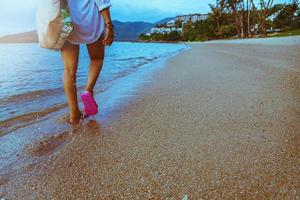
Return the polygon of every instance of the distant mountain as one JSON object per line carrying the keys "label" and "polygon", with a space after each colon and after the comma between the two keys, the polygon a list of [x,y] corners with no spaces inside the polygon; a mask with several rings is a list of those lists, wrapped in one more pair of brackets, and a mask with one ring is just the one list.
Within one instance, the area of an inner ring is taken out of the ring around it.
{"label": "distant mountain", "polygon": [[0,43],[36,43],[38,40],[36,31],[31,31],[29,32],[21,33],[0,37]]}
{"label": "distant mountain", "polygon": [[[151,28],[155,26],[155,24],[144,22],[128,22],[114,21],[115,28],[116,34],[116,40],[119,41],[135,41],[139,39],[139,35],[142,33],[148,32],[152,29]],[[0,37],[0,43],[36,43],[38,40],[36,31],[31,31],[29,32],[21,33]]]}
{"label": "distant mountain", "polygon": [[155,23],[156,24],[163,24],[170,21],[170,20],[174,20],[176,18],[174,17],[169,17],[165,18]]}
{"label": "distant mountain", "polygon": [[123,22],[115,20],[114,23],[117,37],[116,38],[117,40],[122,41],[134,41],[139,39],[139,35],[142,33],[145,33],[150,31],[155,25],[155,24],[144,22]]}

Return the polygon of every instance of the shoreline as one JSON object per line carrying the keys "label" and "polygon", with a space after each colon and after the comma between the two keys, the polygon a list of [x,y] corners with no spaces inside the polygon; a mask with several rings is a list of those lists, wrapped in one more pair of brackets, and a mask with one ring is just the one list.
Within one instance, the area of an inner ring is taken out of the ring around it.
{"label": "shoreline", "polygon": [[[128,43],[155,43],[172,44],[176,44],[195,43],[216,42],[221,41],[232,41],[251,40],[256,40],[256,39],[260,40],[278,38],[283,38],[300,37],[300,35],[293,35],[281,36],[276,35],[272,36],[258,36],[239,38],[227,38],[217,39],[202,41],[150,41],[152,40],[146,41],[145,39],[145,41],[137,39],[138,40],[117,40],[114,42],[118,42],[123,43],[121,42]],[[7,41],[9,42],[2,41],[4,42],[0,42],[0,44],[4,45],[7,44],[38,44],[38,41],[31,41],[15,42]],[[2,37],[6,37],[8,36],[4,36]]]}
{"label": "shoreline", "polygon": [[[134,77],[140,81],[138,88],[130,87],[130,82],[126,81],[112,87],[106,96],[97,96],[98,101],[107,102],[117,91],[129,98],[122,107],[116,106],[123,102],[123,98],[112,100],[110,104],[101,104],[105,115],[97,116],[89,120],[86,125],[76,127],[71,130],[52,130],[48,137],[26,147],[19,156],[19,161],[8,167],[6,173],[1,173],[0,184],[0,197],[71,198],[130,199],[135,198],[181,198],[185,195],[192,199],[230,199],[234,198],[253,199],[293,199],[298,197],[297,188],[299,177],[299,118],[299,80],[300,76],[299,61],[300,39],[296,38],[296,43],[287,45],[277,44],[275,39],[272,46],[265,44],[241,45],[237,43],[189,43],[191,49],[186,50],[168,60],[164,67],[155,68],[155,73]],[[132,88],[122,93],[123,88]]]}
{"label": "shoreline", "polygon": [[[28,72],[31,70],[36,73],[29,74],[26,76],[31,76],[35,84],[30,83],[29,81],[25,82],[23,88],[32,88],[16,91],[18,92],[10,92],[9,87],[9,79],[4,79],[5,73],[2,79],[7,80],[8,84],[2,85],[3,95],[0,101],[1,106],[0,113],[0,136],[13,131],[14,131],[40,119],[47,117],[48,114],[67,107],[64,93],[60,77],[62,72],[59,54],[58,55],[51,51],[47,51],[31,45],[27,45],[23,48],[23,45],[17,45],[10,48],[12,49],[28,49],[35,48],[35,53],[40,55],[39,59],[29,55],[27,60],[34,59],[38,61],[26,66]],[[179,50],[187,48],[187,45],[168,45],[164,44],[160,45],[134,44],[127,43],[125,44],[116,43],[109,51],[107,57],[106,62],[97,86],[95,89],[95,93],[100,93],[104,92],[109,88],[111,84],[119,79],[137,71],[141,68],[154,68],[150,65],[159,65],[157,63],[171,56]],[[77,88],[79,93],[84,89],[85,81],[87,74],[86,66],[89,62],[85,59],[81,57],[78,72]],[[130,53],[126,56],[116,54],[115,59],[110,52],[121,53],[117,50],[125,48],[127,45],[129,49],[143,48],[143,53]],[[54,61],[48,69],[44,69],[44,67],[37,66],[37,68],[31,67],[47,58],[42,58],[47,56]],[[47,78],[46,74],[52,73],[56,80],[51,81],[47,84],[43,85],[38,79],[40,70],[42,78]],[[153,47],[161,50],[162,51],[152,52]],[[83,46],[81,52],[84,56],[86,53],[84,47]],[[11,83],[10,88],[18,87]],[[7,49],[3,45],[1,51]],[[22,69],[15,72],[20,74]],[[0,65],[6,64],[3,61]],[[15,80],[16,84],[19,80]],[[8,69],[4,71],[10,71]]]}
{"label": "shoreline", "polygon": [[[67,122],[67,117],[68,109],[67,104],[59,104],[48,109],[37,112],[27,113],[1,122],[1,130],[3,134],[0,131],[0,152],[3,152],[0,155],[0,176],[1,174],[1,170],[7,169],[12,164],[19,159],[17,155],[27,146],[34,145],[40,141],[46,140],[49,138],[56,137],[65,132],[72,132],[74,127],[70,126]],[[162,58],[156,59],[148,63],[131,73],[113,80],[109,84],[105,83],[104,89],[102,86],[96,89],[95,98],[101,104],[102,110],[97,116],[88,118],[86,122],[93,121],[95,117],[104,124],[107,124],[108,118],[114,118],[112,113],[115,109],[119,109],[129,102],[128,101],[135,97],[130,93],[134,93],[136,89],[140,87],[152,73],[164,67],[164,63],[173,56],[168,56]],[[188,47],[178,51],[175,55],[179,54],[181,51],[185,51]],[[79,100],[80,107],[82,108],[82,102]]]}

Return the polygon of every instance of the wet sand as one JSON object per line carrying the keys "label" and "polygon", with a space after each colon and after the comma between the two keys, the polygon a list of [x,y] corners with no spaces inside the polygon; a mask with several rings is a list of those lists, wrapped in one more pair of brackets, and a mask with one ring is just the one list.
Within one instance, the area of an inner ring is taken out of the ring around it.
{"label": "wet sand", "polygon": [[[103,102],[107,99],[96,98],[102,110],[109,109],[111,113],[90,119],[83,125],[71,129],[65,128],[59,134],[55,130],[47,130],[55,133],[26,146],[17,156],[17,160],[0,171],[0,195],[10,199],[181,199],[186,195],[191,199],[300,199],[300,41],[299,37],[258,40],[222,41],[203,43],[190,43],[191,49],[183,52],[168,61],[165,67],[156,72],[150,77],[145,77],[138,88],[126,94],[131,97],[125,104],[121,99],[115,101],[123,106],[109,106]],[[25,132],[31,132],[29,127]]]}

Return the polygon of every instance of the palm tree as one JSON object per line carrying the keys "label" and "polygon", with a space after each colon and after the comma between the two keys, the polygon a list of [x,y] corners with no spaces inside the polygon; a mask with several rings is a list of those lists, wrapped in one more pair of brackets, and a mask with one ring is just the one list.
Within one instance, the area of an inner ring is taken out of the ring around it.
{"label": "palm tree", "polygon": [[220,21],[223,15],[225,5],[224,7],[224,0],[217,0],[216,3],[216,5],[210,4],[209,5],[211,9],[212,13],[211,18],[212,16],[213,21],[216,23],[218,31],[220,30]]}
{"label": "palm tree", "polygon": [[272,14],[271,9],[273,4],[273,0],[266,0],[268,1],[260,0],[259,3],[260,9],[258,10],[255,5],[253,1],[254,0],[251,0],[252,5],[256,11],[257,15],[258,14],[260,26],[260,33],[264,36],[266,36],[267,22],[267,18]]}
{"label": "palm tree", "polygon": [[244,0],[240,0],[242,1],[239,1],[240,7],[240,23],[241,35],[242,39],[245,35],[244,32],[244,15],[245,5]]}
{"label": "palm tree", "polygon": [[225,4],[227,8],[233,15],[235,20],[235,24],[236,30],[238,34],[239,37],[244,37],[244,8],[245,8],[244,4],[244,0],[225,0],[226,3]]}

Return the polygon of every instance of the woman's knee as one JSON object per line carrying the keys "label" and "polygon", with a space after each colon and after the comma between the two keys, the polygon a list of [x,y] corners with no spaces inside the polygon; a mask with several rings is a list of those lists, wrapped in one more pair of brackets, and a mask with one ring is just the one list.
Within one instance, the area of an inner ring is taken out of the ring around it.
{"label": "woman's knee", "polygon": [[75,77],[77,72],[77,65],[75,65],[65,64],[64,67],[64,74],[70,77]]}
{"label": "woman's knee", "polygon": [[61,52],[64,69],[64,72],[70,75],[76,75],[77,67],[78,63],[79,51],[79,47],[78,45],[74,45],[68,42],[66,42]]}
{"label": "woman's knee", "polygon": [[101,68],[103,64],[104,60],[102,59],[91,59],[90,62],[90,67],[94,67]]}

